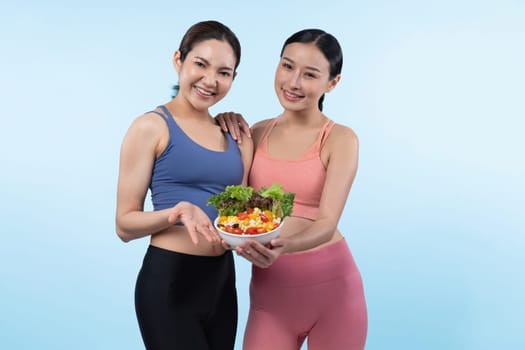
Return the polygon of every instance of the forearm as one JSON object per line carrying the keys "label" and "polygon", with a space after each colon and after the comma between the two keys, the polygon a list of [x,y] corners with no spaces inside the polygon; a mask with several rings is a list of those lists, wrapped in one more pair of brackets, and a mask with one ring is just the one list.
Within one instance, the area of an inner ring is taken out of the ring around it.
{"label": "forearm", "polygon": [[285,252],[289,253],[308,250],[316,247],[327,242],[332,238],[337,227],[337,225],[330,220],[317,220],[310,225],[305,229],[293,234],[287,238],[289,243],[286,245]]}
{"label": "forearm", "polygon": [[168,209],[148,212],[138,211],[131,212],[117,216],[116,223],[116,230],[119,237],[125,242],[144,237],[161,231],[173,225],[167,220],[172,210]]}

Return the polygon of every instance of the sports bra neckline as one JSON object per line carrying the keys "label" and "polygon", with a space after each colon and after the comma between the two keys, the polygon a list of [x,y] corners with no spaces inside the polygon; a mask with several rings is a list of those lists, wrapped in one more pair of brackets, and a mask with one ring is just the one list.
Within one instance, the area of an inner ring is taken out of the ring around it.
{"label": "sports bra neckline", "polygon": [[157,106],[164,112],[167,121],[176,127],[184,136],[188,140],[193,144],[203,150],[215,153],[225,153],[231,150],[232,144],[232,139],[226,135],[226,140],[227,138],[228,145],[225,150],[215,150],[204,146],[197,142],[184,131],[179,125],[176,121],[169,109],[164,105]]}
{"label": "sports bra neckline", "polygon": [[257,148],[261,151],[263,156],[268,159],[276,161],[287,162],[297,162],[309,160],[313,158],[318,158],[320,151],[326,140],[327,133],[329,133],[334,122],[330,118],[325,122],[321,128],[313,144],[304,152],[298,157],[293,159],[284,158],[280,158],[270,155],[268,148],[269,144],[268,140],[271,133],[278,121],[278,117],[274,117],[276,118],[271,119],[265,127],[261,140]]}

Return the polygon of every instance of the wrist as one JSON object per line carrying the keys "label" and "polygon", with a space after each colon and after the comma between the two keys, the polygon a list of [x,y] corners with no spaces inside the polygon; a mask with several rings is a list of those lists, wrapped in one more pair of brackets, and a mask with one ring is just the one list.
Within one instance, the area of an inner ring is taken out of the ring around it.
{"label": "wrist", "polygon": [[281,244],[280,254],[284,254],[291,253],[295,251],[295,248],[294,241],[287,238],[286,239],[282,239]]}

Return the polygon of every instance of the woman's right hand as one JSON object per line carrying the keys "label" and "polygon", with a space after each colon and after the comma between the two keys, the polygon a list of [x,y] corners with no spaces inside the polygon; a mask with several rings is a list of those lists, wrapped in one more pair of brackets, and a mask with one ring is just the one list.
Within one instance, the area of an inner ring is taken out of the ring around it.
{"label": "woman's right hand", "polygon": [[242,132],[246,133],[248,137],[251,137],[251,134],[249,125],[246,121],[241,114],[233,112],[223,112],[225,113],[220,113],[215,116],[216,121],[224,132],[229,132],[233,139],[237,141],[239,145],[242,141]]}
{"label": "woman's right hand", "polygon": [[168,219],[169,223],[174,224],[178,221],[182,222],[188,231],[193,243],[196,245],[199,243],[199,235],[205,238],[209,242],[213,244],[220,244],[221,239],[207,215],[201,208],[191,203],[185,201],[181,201],[173,207]]}
{"label": "woman's right hand", "polygon": [[269,244],[264,245],[254,240],[249,240],[236,247],[236,251],[238,255],[242,256],[253,264],[261,268],[269,268],[285,251],[288,240],[286,239],[277,238],[272,240]]}

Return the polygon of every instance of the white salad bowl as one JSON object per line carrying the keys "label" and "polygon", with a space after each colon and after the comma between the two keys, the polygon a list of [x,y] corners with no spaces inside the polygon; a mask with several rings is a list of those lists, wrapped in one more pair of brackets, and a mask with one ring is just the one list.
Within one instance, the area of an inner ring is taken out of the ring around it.
{"label": "white salad bowl", "polygon": [[218,224],[219,216],[214,221],[214,226],[223,240],[233,248],[234,248],[246,241],[253,239],[263,244],[267,243],[278,236],[281,229],[284,223],[284,219],[278,227],[271,231],[259,234],[237,234],[229,233],[224,231],[219,228]]}

